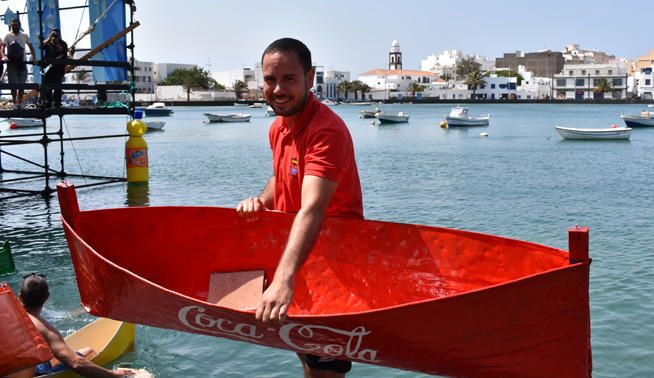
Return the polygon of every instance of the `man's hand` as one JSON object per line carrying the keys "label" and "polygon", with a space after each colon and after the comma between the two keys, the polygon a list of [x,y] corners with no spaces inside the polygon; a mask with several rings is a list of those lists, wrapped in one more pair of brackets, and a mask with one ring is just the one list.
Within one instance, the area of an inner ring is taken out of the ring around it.
{"label": "man's hand", "polygon": [[123,377],[128,377],[133,376],[137,373],[134,370],[125,368],[118,368],[112,371],[115,375],[116,375],[122,378]]}
{"label": "man's hand", "polygon": [[292,301],[293,295],[293,282],[280,279],[275,279],[263,294],[258,304],[255,316],[257,320],[263,321],[264,323],[275,322],[280,325],[286,320],[288,309]]}
{"label": "man's hand", "polygon": [[237,213],[246,220],[251,221],[258,219],[258,213],[267,209],[263,202],[261,201],[259,197],[251,197],[241,201],[238,205],[236,209]]}

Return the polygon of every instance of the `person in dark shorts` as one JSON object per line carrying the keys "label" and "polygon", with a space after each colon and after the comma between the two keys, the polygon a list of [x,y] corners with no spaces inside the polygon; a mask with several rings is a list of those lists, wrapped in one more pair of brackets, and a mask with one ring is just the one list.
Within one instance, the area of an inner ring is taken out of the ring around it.
{"label": "person in dark shorts", "polygon": [[[5,51],[5,56],[7,60],[7,75],[9,84],[24,84],[27,79],[27,69],[25,51],[26,45],[30,50],[33,64],[37,63],[35,52],[27,34],[20,31],[21,27],[21,22],[17,19],[11,20],[11,32],[6,35],[3,40],[3,44]],[[15,108],[20,107],[24,91],[23,89],[12,89],[11,92]]]}

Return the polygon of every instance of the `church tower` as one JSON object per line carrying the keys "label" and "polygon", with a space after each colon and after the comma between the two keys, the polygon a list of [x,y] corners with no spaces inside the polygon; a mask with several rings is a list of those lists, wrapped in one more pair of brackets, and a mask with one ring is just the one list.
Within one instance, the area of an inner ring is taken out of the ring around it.
{"label": "church tower", "polygon": [[397,40],[393,40],[391,48],[389,54],[389,70],[402,70],[402,54],[400,50],[400,46]]}

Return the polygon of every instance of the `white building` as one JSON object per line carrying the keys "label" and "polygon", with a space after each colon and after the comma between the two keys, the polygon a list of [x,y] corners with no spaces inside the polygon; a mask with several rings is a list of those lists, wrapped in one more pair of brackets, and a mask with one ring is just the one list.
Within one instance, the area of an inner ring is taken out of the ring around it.
{"label": "white building", "polygon": [[325,70],[324,73],[324,87],[323,98],[334,100],[338,99],[338,87],[342,82],[346,81],[350,81],[350,71]]}
{"label": "white building", "polygon": [[153,75],[154,63],[136,60],[135,62],[134,71],[135,94],[151,94],[155,92],[155,83]]}
{"label": "white building", "polygon": [[[174,85],[172,86],[158,86],[154,95],[151,95],[147,98],[143,98],[143,100],[150,101],[187,101],[187,92],[182,85]],[[231,101],[236,100],[236,94],[232,91],[223,91],[201,90],[192,90],[190,93],[190,101]]]}
{"label": "white building", "polygon": [[578,44],[569,44],[564,47],[563,56],[566,64],[608,64],[616,62],[616,56],[607,54],[605,52],[592,50],[581,49]]}
{"label": "white building", "polygon": [[[573,99],[577,100],[592,99],[622,99],[627,97],[627,77],[626,70],[620,66],[613,64],[573,64],[571,65],[565,64],[562,73],[553,76],[553,94],[555,99]],[[595,89],[602,78],[606,78],[613,88],[612,91],[604,93],[596,93]]]}
{"label": "white building", "polygon": [[421,70],[433,72],[439,76],[446,74],[453,75],[456,67],[457,63],[466,58],[471,57],[480,64],[480,71],[489,71],[495,69],[495,60],[479,55],[468,55],[459,50],[444,50],[441,54],[437,55],[433,54],[421,61]]}
{"label": "white building", "polygon": [[528,100],[533,99],[543,99],[550,98],[552,90],[551,86],[552,78],[539,77],[535,76],[531,71],[527,71],[524,66],[520,65],[518,68],[518,72],[523,78],[522,82],[518,85],[516,93],[518,99]]}
{"label": "white building", "polygon": [[240,81],[244,82],[248,87],[248,89],[257,89],[257,83],[256,74],[255,70],[246,67],[241,69],[222,71],[212,72],[210,73],[211,77],[226,88],[230,88],[233,89],[235,82]]}
{"label": "white building", "polygon": [[439,77],[434,72],[418,70],[409,70],[403,69],[402,60],[402,55],[398,41],[393,41],[389,54],[388,69],[374,69],[358,75],[358,80],[369,86],[373,89],[371,95],[373,99],[387,99],[391,97],[400,97],[406,94],[411,83],[415,83],[419,85],[428,86]]}
{"label": "white building", "polygon": [[654,68],[654,64],[652,66],[644,68],[634,74],[634,85],[635,87],[634,94],[642,99],[649,100],[654,99],[654,76],[653,72]]}

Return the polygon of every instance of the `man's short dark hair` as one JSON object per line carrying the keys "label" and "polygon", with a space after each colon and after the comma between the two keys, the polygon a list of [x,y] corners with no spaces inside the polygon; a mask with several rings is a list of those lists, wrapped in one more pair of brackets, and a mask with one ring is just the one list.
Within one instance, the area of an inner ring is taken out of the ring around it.
{"label": "man's short dark hair", "polygon": [[271,43],[265,50],[262,55],[262,63],[265,55],[277,52],[292,52],[296,54],[301,64],[305,74],[311,70],[312,66],[311,52],[305,44],[298,40],[291,38],[281,38]]}
{"label": "man's short dark hair", "polygon": [[20,292],[24,306],[28,308],[38,308],[42,306],[49,297],[49,288],[44,276],[37,274],[29,274],[23,279]]}

